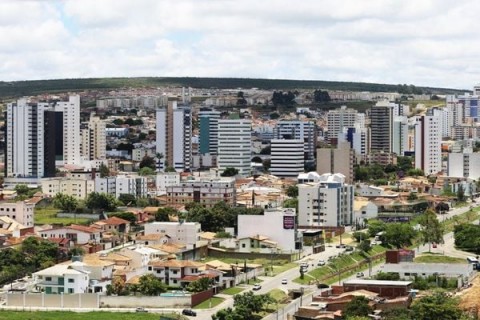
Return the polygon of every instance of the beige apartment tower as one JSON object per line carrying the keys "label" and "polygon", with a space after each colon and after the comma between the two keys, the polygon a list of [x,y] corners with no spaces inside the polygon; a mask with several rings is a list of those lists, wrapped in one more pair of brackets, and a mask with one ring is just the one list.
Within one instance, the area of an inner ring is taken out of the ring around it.
{"label": "beige apartment tower", "polygon": [[345,177],[345,182],[349,184],[353,184],[354,177],[353,166],[355,162],[355,152],[350,146],[349,142],[339,142],[336,148],[321,148],[317,149],[317,172],[321,175],[327,173],[342,173]]}

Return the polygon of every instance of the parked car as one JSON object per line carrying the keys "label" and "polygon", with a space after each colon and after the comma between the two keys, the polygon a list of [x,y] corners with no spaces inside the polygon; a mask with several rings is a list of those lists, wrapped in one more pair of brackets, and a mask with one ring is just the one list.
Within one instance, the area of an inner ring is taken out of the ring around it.
{"label": "parked car", "polygon": [[183,315],[191,316],[195,317],[197,315],[196,312],[191,309],[183,309],[182,312]]}
{"label": "parked car", "polygon": [[288,281],[285,277],[284,280],[283,278],[281,282],[284,286],[285,285],[289,282]]}
{"label": "parked car", "polygon": [[142,313],[146,313],[149,311],[144,308],[142,307],[137,307],[135,310],[135,312]]}
{"label": "parked car", "polygon": [[358,272],[356,275],[357,278],[363,278],[364,277],[364,273],[362,272]]}
{"label": "parked car", "polygon": [[348,251],[352,251],[355,249],[351,246],[346,246],[345,250]]}
{"label": "parked car", "polygon": [[325,261],[323,260],[319,260],[317,264],[317,266],[324,266],[325,265]]}
{"label": "parked car", "polygon": [[262,288],[260,284],[256,284],[254,285],[252,290],[256,291],[261,289]]}

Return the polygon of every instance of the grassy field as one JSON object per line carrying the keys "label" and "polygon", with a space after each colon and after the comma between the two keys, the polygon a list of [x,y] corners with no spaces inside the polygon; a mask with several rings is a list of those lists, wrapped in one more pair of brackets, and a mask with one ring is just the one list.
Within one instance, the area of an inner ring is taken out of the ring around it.
{"label": "grassy field", "polygon": [[274,289],[268,292],[268,293],[276,302],[281,303],[287,300],[288,298],[287,294],[282,290],[280,289]]}
{"label": "grassy field", "polygon": [[48,208],[43,208],[41,209],[35,209],[34,223],[35,225],[52,224],[58,224],[69,225],[73,223],[78,224],[86,224],[91,219],[79,218],[61,218],[56,216],[60,210],[56,209]]}
{"label": "grassy field", "polygon": [[476,207],[466,212],[459,215],[455,216],[452,218],[441,222],[444,227],[445,233],[450,232],[454,230],[454,226],[460,224],[465,223],[469,223],[479,218],[480,214],[479,215],[480,207]]}
{"label": "grassy field", "polygon": [[224,299],[219,297],[212,297],[212,298],[205,301],[201,303],[194,307],[194,309],[207,309],[212,308],[218,305],[224,301]]}
{"label": "grassy field", "polygon": [[426,254],[416,257],[415,256],[414,262],[421,263],[466,263],[465,259],[461,258],[446,256],[438,254]]}
{"label": "grassy field", "polygon": [[[71,320],[102,320],[106,319],[113,320],[159,320],[159,314],[145,313],[128,313],[106,312],[95,312],[81,313],[57,311],[47,312],[38,311],[36,312],[30,312],[10,311],[2,310],[0,313],[0,320],[62,320],[66,319]],[[176,315],[175,319],[187,319],[180,315]]]}
{"label": "grassy field", "polygon": [[240,293],[245,290],[245,288],[237,287],[231,287],[226,289],[221,292],[222,294],[235,295],[239,293]]}

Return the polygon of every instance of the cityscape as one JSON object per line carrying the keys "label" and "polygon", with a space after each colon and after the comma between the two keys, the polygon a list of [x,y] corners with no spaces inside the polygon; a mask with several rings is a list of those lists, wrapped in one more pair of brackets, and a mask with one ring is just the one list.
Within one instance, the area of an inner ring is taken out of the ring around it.
{"label": "cityscape", "polygon": [[[293,9],[287,1],[255,3],[248,0],[234,11],[231,1],[180,2],[144,0],[66,1],[0,1],[0,39],[12,44],[10,49],[0,47],[0,203],[0,320],[32,319],[237,320],[360,320],[477,319],[480,315],[480,201],[480,89],[474,49],[465,54],[463,38],[477,23],[465,10],[479,7],[474,1],[444,1],[443,11],[433,2],[356,3],[348,0],[300,3]],[[441,22],[462,14],[462,23],[440,27]],[[24,23],[10,19],[24,14]]]}

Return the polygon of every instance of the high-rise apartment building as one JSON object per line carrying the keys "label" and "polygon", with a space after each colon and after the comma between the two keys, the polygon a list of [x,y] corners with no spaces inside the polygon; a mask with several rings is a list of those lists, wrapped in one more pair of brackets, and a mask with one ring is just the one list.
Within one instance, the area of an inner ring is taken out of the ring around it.
{"label": "high-rise apartment building", "polygon": [[392,152],[400,156],[404,155],[405,151],[408,151],[408,135],[409,131],[408,120],[406,116],[395,116],[393,121],[392,140]]}
{"label": "high-rise apartment building", "polygon": [[419,117],[415,126],[415,168],[423,170],[425,175],[435,174],[441,171],[442,167],[441,163],[442,159],[441,150],[441,131],[439,118],[436,116],[423,116]]}
{"label": "high-rise apartment building", "polygon": [[169,101],[167,107],[159,108],[156,112],[156,152],[164,156],[159,162],[159,169],[164,170],[167,164],[179,171],[190,170],[192,157],[192,124],[191,109],[186,106],[178,106],[176,101]]}
{"label": "high-rise apartment building", "polygon": [[106,125],[104,121],[99,117],[92,115],[89,121],[83,129],[81,130],[82,134],[82,156],[84,160],[102,160],[106,159]]}
{"label": "high-rise apartment building", "polygon": [[357,124],[365,126],[365,119],[364,114],[358,114],[357,110],[353,109],[349,109],[345,106],[340,107],[342,108],[331,110],[327,113],[327,122],[328,136],[330,140],[338,138],[338,135],[342,133],[344,128],[353,128]]}
{"label": "high-rise apartment building", "polygon": [[345,177],[341,174],[333,174],[327,173],[320,176],[320,182],[314,183],[299,184],[298,189],[299,193],[298,198],[298,221],[300,226],[339,226],[352,224],[353,220],[353,210],[354,190],[353,186],[345,183]]}
{"label": "high-rise apartment building", "polygon": [[207,154],[216,155],[218,146],[218,121],[220,118],[220,112],[212,109],[203,108],[198,112],[199,132],[199,153],[203,155]]}
{"label": "high-rise apartment building", "polygon": [[[48,105],[44,103],[29,103],[26,98],[7,104],[5,135],[6,146],[5,159],[5,176],[12,178],[40,178],[45,176],[45,166],[44,162],[45,146],[44,113],[45,109]],[[51,134],[51,131],[46,132]]]}
{"label": "high-rise apartment building", "polygon": [[295,120],[280,120],[274,130],[274,139],[299,139],[304,141],[304,148],[305,160],[313,160],[315,152],[316,146],[316,137],[315,124],[312,122],[307,122]]}
{"label": "high-rise apartment building", "polygon": [[59,164],[80,164],[82,163],[80,148],[81,144],[80,123],[80,95],[70,95],[68,101],[56,101],[53,107],[54,111],[63,113],[63,159],[56,162]]}
{"label": "high-rise apartment building", "polygon": [[316,171],[320,174],[331,173],[329,174],[337,173],[341,173],[347,183],[353,183],[354,175],[353,168],[355,161],[355,154],[354,150],[350,147],[350,143],[345,141],[341,141],[337,146],[337,148],[321,148],[317,149],[317,169]]}
{"label": "high-rise apartment building", "polygon": [[386,153],[391,153],[393,148],[392,142],[393,128],[394,104],[387,102],[379,102],[371,108],[370,113],[370,152],[373,153],[383,152]]}
{"label": "high-rise apartment building", "polygon": [[220,119],[218,122],[218,153],[217,164],[218,168],[222,173],[227,167],[232,167],[239,170],[239,175],[246,176],[250,175],[251,168],[251,134],[252,136],[251,120],[245,119]]}
{"label": "high-rise apartment building", "polygon": [[271,161],[270,174],[280,177],[289,177],[296,178],[300,173],[304,172],[304,140],[286,139],[273,139],[271,142]]}

